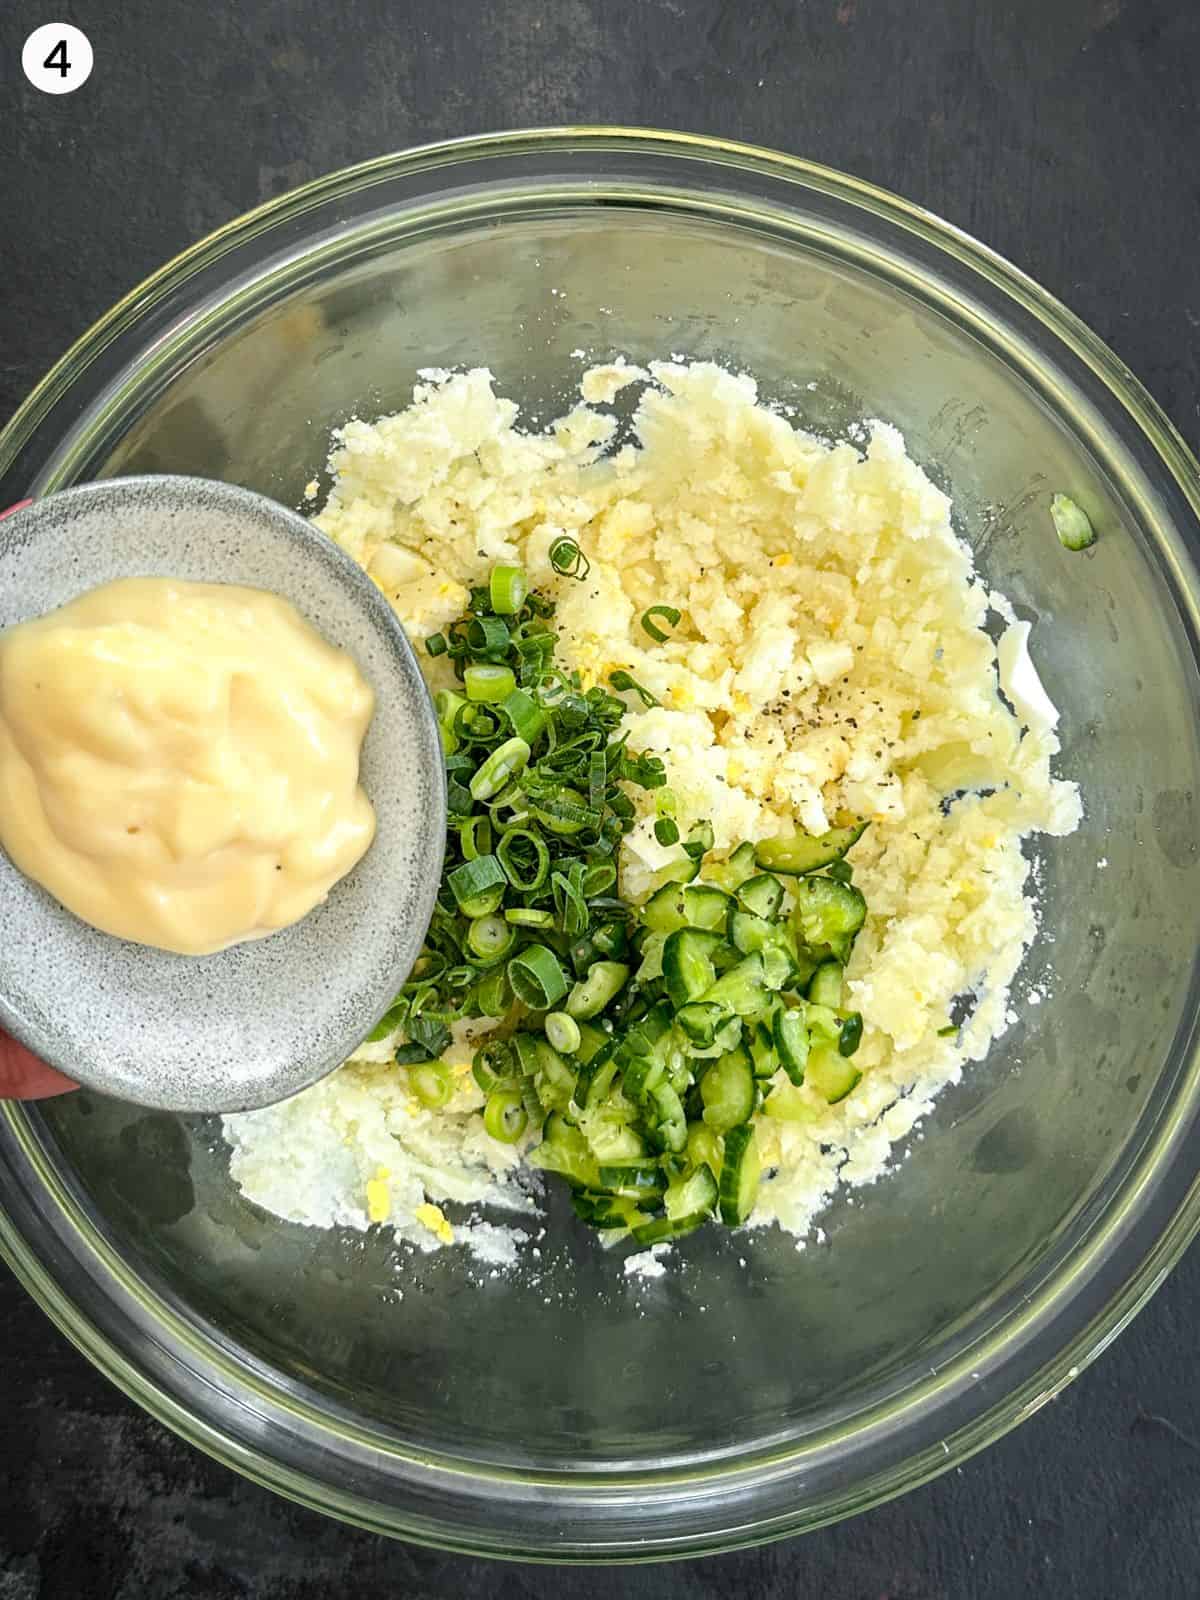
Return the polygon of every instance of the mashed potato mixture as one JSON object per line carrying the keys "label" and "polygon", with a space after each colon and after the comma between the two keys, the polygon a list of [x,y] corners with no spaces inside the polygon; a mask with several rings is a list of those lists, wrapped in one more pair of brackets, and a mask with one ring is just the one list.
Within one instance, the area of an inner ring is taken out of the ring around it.
{"label": "mashed potato mixture", "polygon": [[[718,850],[800,829],[820,835],[848,812],[871,823],[850,857],[870,913],[846,969],[849,1003],[862,1013],[861,1083],[833,1106],[813,1095],[803,1121],[758,1120],[766,1173],[752,1223],[778,1222],[802,1239],[839,1182],[866,1184],[967,1061],[981,1059],[1006,1025],[1008,990],[1036,928],[1023,837],[1072,832],[1081,816],[1076,785],[1051,777],[1056,717],[1025,651],[1028,628],[980,580],[950,521],[950,503],[908,456],[894,427],[869,423],[862,446],[823,443],[757,402],[755,383],[710,365],[658,364],[647,374],[617,363],[585,375],[582,404],[540,434],[519,431],[516,405],[497,396],[490,373],[428,374],[405,412],[340,430],[330,461],[335,484],[315,522],[372,573],[416,644],[463,613],[470,587],[500,561],[524,565],[531,585],[556,599],[560,659],[590,684],[623,667],[662,703],[626,716],[630,748],[662,755],[682,823],[709,818]],[[338,1074],[281,1106],[225,1119],[234,1177],[249,1198],[294,1221],[364,1227],[377,1220],[430,1247],[456,1237],[437,1201],[520,1203],[513,1173],[521,1154],[484,1133],[465,1038],[448,1052],[458,1090],[444,1110],[425,1110],[409,1095],[390,1040],[368,1045]],[[632,794],[645,813],[622,847],[621,891],[638,900],[676,850],[655,843],[652,797]],[[634,420],[637,444],[612,450],[616,419],[596,409],[632,380],[645,385]],[[583,581],[557,575],[548,550],[566,533],[591,560]],[[666,603],[684,614],[664,644],[639,626],[647,607]],[[983,627],[990,609],[1010,623],[998,649]],[[965,995],[974,998],[967,1020],[955,1030]],[[424,661],[439,686],[444,662]]]}

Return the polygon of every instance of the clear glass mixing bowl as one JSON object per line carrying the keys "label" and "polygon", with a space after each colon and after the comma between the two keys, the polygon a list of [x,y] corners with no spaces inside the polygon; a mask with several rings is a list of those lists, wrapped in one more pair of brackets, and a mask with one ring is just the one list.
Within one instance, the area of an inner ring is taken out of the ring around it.
{"label": "clear glass mixing bowl", "polygon": [[[1128,372],[1080,323],[1017,271],[944,223],[870,187],[802,162],[702,139],[598,129],[498,136],[391,156],[305,187],[224,228],[145,283],[84,336],[0,437],[0,505],[92,476],[162,470],[218,476],[296,503],[340,420],[403,405],[420,367],[486,363],[535,416],[552,416],[588,354],[714,357],[756,373],[766,394],[831,436],[866,414],[894,419],[936,480],[954,491],[960,525],[984,571],[1036,625],[1036,658],[1064,717],[1061,771],[1082,780],[1088,815],[1079,833],[1042,851],[1045,933],[1026,966],[1027,986],[1054,972],[1044,1004],[1017,1000],[1018,1020],[991,1058],[944,1095],[898,1171],[823,1219],[829,1243],[800,1252],[777,1231],[689,1238],[668,1277],[639,1286],[552,1205],[538,1269],[491,1277],[456,1252],[401,1261],[388,1235],[323,1235],[269,1220],[235,1195],[212,1126],[78,1094],[40,1107],[6,1106],[0,1128],[0,1243],[16,1271],[71,1339],[143,1405],[205,1450],[289,1496],[373,1528],[454,1548],[541,1558],[638,1558],[730,1547],[814,1526],[912,1486],[988,1442],[1044,1401],[1100,1350],[1152,1291],[1198,1226],[1197,936],[1200,930],[1197,572],[1200,478],[1181,440]],[[1062,551],[1045,513],[1050,490],[1067,490],[1091,509],[1100,539],[1086,557]]]}

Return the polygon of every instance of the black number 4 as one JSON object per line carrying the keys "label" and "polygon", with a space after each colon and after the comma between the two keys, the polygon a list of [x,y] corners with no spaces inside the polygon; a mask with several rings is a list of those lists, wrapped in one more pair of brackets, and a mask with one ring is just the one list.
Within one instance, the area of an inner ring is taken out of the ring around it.
{"label": "black number 4", "polygon": [[72,69],[67,57],[67,42],[65,38],[57,43],[43,62],[43,67],[48,70],[57,70],[64,79]]}

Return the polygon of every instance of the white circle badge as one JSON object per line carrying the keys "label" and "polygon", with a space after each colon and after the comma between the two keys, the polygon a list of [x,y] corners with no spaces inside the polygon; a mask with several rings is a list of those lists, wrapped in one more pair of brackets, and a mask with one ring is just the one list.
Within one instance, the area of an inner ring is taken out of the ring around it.
{"label": "white circle badge", "polygon": [[22,53],[22,66],[27,79],[37,90],[54,95],[67,94],[80,87],[90,76],[93,65],[93,51],[87,36],[78,28],[66,23],[47,23],[36,28],[26,39]]}

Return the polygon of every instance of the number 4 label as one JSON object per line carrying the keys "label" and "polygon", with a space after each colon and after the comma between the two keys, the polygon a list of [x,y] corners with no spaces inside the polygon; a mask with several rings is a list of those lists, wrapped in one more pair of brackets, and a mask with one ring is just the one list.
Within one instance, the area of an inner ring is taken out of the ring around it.
{"label": "number 4 label", "polygon": [[40,91],[54,95],[67,94],[80,87],[90,76],[93,65],[93,51],[87,36],[79,29],[67,23],[47,23],[35,29],[26,39],[22,54],[22,66],[28,81]]}

